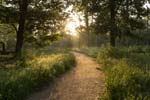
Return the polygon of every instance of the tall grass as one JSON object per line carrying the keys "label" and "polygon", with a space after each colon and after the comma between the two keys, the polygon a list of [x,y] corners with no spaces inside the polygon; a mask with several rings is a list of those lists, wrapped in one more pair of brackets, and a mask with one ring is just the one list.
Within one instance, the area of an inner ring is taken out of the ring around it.
{"label": "tall grass", "polygon": [[[35,90],[44,85],[52,81],[53,79],[54,78],[68,70],[72,67],[73,67],[75,63],[75,59],[73,55],[69,53],[54,53],[56,54],[45,55],[47,54],[34,55],[34,54],[31,56],[28,55],[24,56],[29,58],[24,62],[24,67],[19,67],[23,64],[19,64],[18,63],[18,68],[8,69],[0,69],[0,100],[23,100],[30,94]],[[25,59],[24,57],[23,59]]]}
{"label": "tall grass", "polygon": [[148,60],[149,58],[150,60],[150,56],[146,55],[149,53],[143,51],[141,55],[141,50],[137,49],[138,50],[129,48],[131,50],[128,50],[124,48],[121,49],[109,47],[110,48],[103,48],[99,53],[97,59],[98,62],[102,64],[106,75],[106,86],[107,90],[105,94],[102,99],[107,100],[146,100],[150,99],[150,69],[149,71],[150,64]]}

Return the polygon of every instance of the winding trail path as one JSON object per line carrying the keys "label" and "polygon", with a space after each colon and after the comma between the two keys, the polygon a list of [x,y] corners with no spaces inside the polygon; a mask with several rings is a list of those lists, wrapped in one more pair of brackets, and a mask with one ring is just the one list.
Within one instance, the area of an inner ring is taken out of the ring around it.
{"label": "winding trail path", "polygon": [[68,72],[55,80],[55,82],[49,86],[44,88],[43,90],[38,92],[39,93],[35,93],[28,98],[27,100],[97,100],[99,96],[103,94],[104,90],[104,75],[102,71],[95,69],[100,66],[94,61],[94,59],[87,56],[83,54],[74,52],[73,54],[76,56],[77,64],[77,65],[74,69],[69,72]]}

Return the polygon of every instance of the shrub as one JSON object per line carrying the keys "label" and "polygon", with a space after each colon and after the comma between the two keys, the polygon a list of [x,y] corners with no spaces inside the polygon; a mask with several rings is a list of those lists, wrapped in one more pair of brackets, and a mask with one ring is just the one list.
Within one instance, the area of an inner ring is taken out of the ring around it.
{"label": "shrub", "polygon": [[[106,85],[107,91],[103,97],[102,98],[102,99],[107,100],[144,100],[150,99],[150,77],[149,70],[145,69],[145,70],[141,67],[143,67],[148,64],[148,63],[145,58],[146,56],[147,55],[143,54],[135,52],[132,51],[132,53],[128,51],[126,50],[128,49],[121,49],[115,48],[109,47],[111,48],[104,48],[100,51],[98,55],[97,60],[99,62],[103,65],[103,69],[105,70],[106,76]],[[148,56],[147,57],[147,59],[149,59]]]}
{"label": "shrub", "polygon": [[17,69],[7,70],[0,70],[0,100],[24,100],[26,96],[30,95],[29,94],[40,86],[45,84],[52,80],[55,77],[61,74],[72,67],[75,63],[75,59],[73,55],[71,54],[65,53],[61,53],[59,54],[45,55],[41,55],[32,59],[28,60],[26,63],[26,67]]}
{"label": "shrub", "polygon": [[146,96],[150,96],[149,93],[150,93],[150,89],[147,88],[150,86],[150,74],[138,68],[130,66],[125,62],[127,61],[120,61],[119,59],[118,63],[117,63],[108,70],[107,70],[106,74],[107,78],[106,77],[107,88],[109,96],[112,100],[123,100],[129,96],[130,95],[135,96],[133,97],[138,97],[140,94],[144,99]]}

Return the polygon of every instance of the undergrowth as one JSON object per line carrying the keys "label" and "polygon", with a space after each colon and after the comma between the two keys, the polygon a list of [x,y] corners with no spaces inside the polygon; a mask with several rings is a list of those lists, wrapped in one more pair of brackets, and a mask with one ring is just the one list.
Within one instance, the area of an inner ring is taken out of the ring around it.
{"label": "undergrowth", "polygon": [[105,95],[100,99],[107,100],[149,100],[150,98],[150,72],[149,67],[150,69],[150,65],[149,61],[150,57],[148,53],[150,51],[143,51],[143,49],[138,50],[140,49],[138,47],[137,52],[135,48],[118,48],[109,47],[105,48],[102,48],[98,55],[97,60],[97,61],[103,65],[102,67],[105,72],[106,76],[106,87],[107,89]]}
{"label": "undergrowth", "polygon": [[45,85],[52,81],[53,79],[54,78],[58,76],[68,70],[75,65],[75,58],[72,54],[68,53],[61,52],[61,53],[46,54],[44,53],[38,54],[40,53],[34,54],[30,54],[33,52],[29,53],[23,57],[22,56],[22,61],[18,61],[18,62],[16,65],[17,67],[9,69],[0,69],[0,100],[23,100],[34,91],[38,89],[43,85]]}

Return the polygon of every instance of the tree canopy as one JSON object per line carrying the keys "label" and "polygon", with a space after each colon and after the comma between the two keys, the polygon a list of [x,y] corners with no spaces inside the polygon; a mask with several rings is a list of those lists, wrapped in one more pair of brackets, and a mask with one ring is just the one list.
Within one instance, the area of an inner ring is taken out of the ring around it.
{"label": "tree canopy", "polygon": [[5,23],[10,25],[14,27],[14,29],[16,32],[17,33],[16,52],[20,52],[24,41],[29,41],[29,42],[33,41],[38,44],[40,43],[44,43],[45,40],[48,40],[53,41],[59,35],[56,35],[62,31],[60,31],[63,27],[64,29],[63,24],[67,16],[67,13],[64,12],[65,6],[66,6],[64,1],[54,0],[12,0],[5,0],[1,6],[0,7],[0,19],[1,23]]}
{"label": "tree canopy", "polygon": [[83,15],[84,19],[80,19],[86,24],[77,29],[81,29],[83,33],[87,35],[85,40],[87,43],[87,45],[89,45],[88,41],[90,41],[90,37],[91,39],[93,33],[100,34],[108,34],[110,38],[110,44],[115,47],[116,42],[116,38],[123,38],[124,36],[137,37],[132,33],[138,29],[145,29],[146,27],[146,18],[148,15],[149,9],[144,7],[144,5],[149,1],[145,0],[79,0],[75,1],[67,0],[3,0],[2,2],[1,0],[0,11],[0,20],[1,24],[6,24],[10,25],[9,27],[13,28],[13,29],[16,34],[16,53],[22,51],[23,44],[27,43],[26,42],[35,44],[41,46],[46,44],[57,39],[61,34],[65,33],[64,29],[65,29],[66,18],[67,19],[69,15],[69,13],[65,12],[66,8],[72,5],[73,5],[73,9],[72,10],[76,12],[82,12],[82,17]]}

